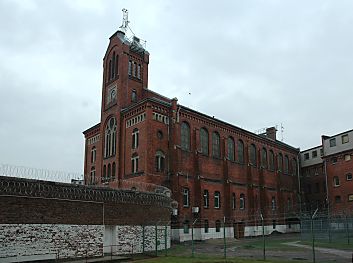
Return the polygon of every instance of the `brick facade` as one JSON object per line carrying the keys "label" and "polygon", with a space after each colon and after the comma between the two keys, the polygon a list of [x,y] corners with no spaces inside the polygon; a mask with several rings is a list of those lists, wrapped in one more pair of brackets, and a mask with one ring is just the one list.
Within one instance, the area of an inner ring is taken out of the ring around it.
{"label": "brick facade", "polygon": [[[297,178],[299,150],[277,140],[275,128],[267,129],[266,133],[258,135],[217,119],[180,105],[177,99],[170,99],[147,89],[149,54],[136,39],[129,41],[122,32],[118,31],[111,38],[103,62],[103,74],[101,122],[85,131],[85,159],[84,172],[86,184],[108,185],[112,187],[118,187],[125,181],[151,183],[165,186],[171,189],[173,198],[179,203],[171,219],[174,229],[181,229],[197,219],[196,225],[201,228],[207,221],[210,228],[215,227],[216,221],[226,221],[231,228],[238,223],[251,220],[253,225],[259,218],[261,213],[265,216],[285,225],[287,220],[297,220],[296,210],[298,199],[298,183]],[[206,129],[208,133],[208,153],[201,152],[201,129]],[[189,147],[183,147],[181,126],[186,124],[189,128]],[[113,116],[117,122],[117,129],[111,146],[110,123]],[[116,75],[107,72],[112,68],[108,65],[118,56]],[[234,139],[233,153],[234,159],[229,157],[228,138]],[[214,196],[216,191],[220,194],[220,208],[214,208]],[[209,194],[209,205],[205,208],[203,197],[205,189]],[[250,147],[254,147],[255,162],[249,160]],[[242,161],[238,155],[238,143],[243,143]],[[188,190],[188,204],[184,206],[183,193]],[[117,96],[110,98],[110,91],[116,87]],[[136,139],[134,133],[138,130],[138,146],[134,145]],[[94,146],[96,157],[93,163],[91,154]],[[219,141],[215,144],[213,136],[219,136]],[[273,165],[270,165],[270,156],[273,152]],[[106,155],[112,147],[115,149],[112,154]],[[244,201],[244,208],[240,203],[240,196]],[[215,156],[216,147],[220,149]],[[140,67],[140,74],[135,73]],[[90,173],[94,168],[95,174]],[[159,161],[161,155],[164,159]],[[282,157],[281,163],[277,162]]]}

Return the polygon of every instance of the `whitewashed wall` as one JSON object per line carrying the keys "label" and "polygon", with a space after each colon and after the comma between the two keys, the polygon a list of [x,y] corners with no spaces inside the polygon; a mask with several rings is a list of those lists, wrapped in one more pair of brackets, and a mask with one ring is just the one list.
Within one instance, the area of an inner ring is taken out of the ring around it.
{"label": "whitewashed wall", "polygon": [[[145,226],[144,235],[145,237],[143,241],[143,230],[142,226],[113,226],[91,225],[64,225],[42,224],[0,224],[0,263],[25,261],[46,259],[65,258],[78,258],[87,256],[92,257],[98,257],[103,255],[103,248],[106,253],[114,252],[114,254],[121,254],[142,253],[144,244],[144,251],[155,251],[156,237],[156,230],[155,226]],[[167,248],[170,248],[170,244],[171,231],[170,226],[157,226],[157,249],[161,250],[165,249],[165,232],[167,235]]]}
{"label": "whitewashed wall", "polygon": [[81,257],[85,256],[87,251],[89,256],[102,254],[104,226],[96,225],[63,225],[41,224],[0,224],[0,263],[10,262],[25,261],[41,259],[55,259],[59,251],[59,258],[77,257]]}

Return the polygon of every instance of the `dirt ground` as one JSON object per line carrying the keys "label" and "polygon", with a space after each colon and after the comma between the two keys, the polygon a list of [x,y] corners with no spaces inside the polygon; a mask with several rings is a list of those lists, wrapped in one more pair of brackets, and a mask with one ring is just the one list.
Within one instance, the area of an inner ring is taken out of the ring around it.
{"label": "dirt ground", "polygon": [[[300,239],[300,235],[296,234],[285,234],[280,235],[268,236],[265,241],[266,247],[265,253],[267,259],[287,260],[291,260],[300,262],[313,262],[313,255],[312,246],[299,244]],[[263,240],[261,236],[256,238],[232,239],[226,239],[226,248],[227,256],[232,257],[241,257],[255,259],[263,259]],[[352,259],[353,245],[351,250],[347,249],[341,249],[338,247],[334,249],[316,247],[315,254],[316,262],[325,263],[333,262],[342,263],[353,262]],[[211,240],[194,242],[195,256],[203,254],[207,255],[220,256],[224,255],[224,239],[215,239]],[[177,255],[182,255],[189,256],[192,252],[192,246],[191,242],[186,242],[186,243],[175,245],[172,250]]]}

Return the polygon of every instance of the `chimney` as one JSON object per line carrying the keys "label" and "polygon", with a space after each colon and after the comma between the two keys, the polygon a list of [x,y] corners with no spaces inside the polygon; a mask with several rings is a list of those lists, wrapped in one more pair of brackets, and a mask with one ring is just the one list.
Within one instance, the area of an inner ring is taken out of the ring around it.
{"label": "chimney", "polygon": [[271,128],[266,128],[266,134],[267,138],[274,140],[276,140],[276,135],[277,129],[274,127],[269,127]]}

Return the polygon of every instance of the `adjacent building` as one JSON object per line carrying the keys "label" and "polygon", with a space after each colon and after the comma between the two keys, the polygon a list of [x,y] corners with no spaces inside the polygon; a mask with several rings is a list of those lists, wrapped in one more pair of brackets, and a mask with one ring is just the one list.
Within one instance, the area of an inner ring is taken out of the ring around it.
{"label": "adjacent building", "polygon": [[332,215],[351,215],[353,206],[353,179],[352,175],[353,171],[353,163],[352,159],[353,151],[353,130],[351,130],[331,136],[322,136],[322,145],[306,150],[301,152],[301,185],[304,191],[304,197],[306,201],[303,205],[305,210],[312,211],[316,209],[325,210]]}

